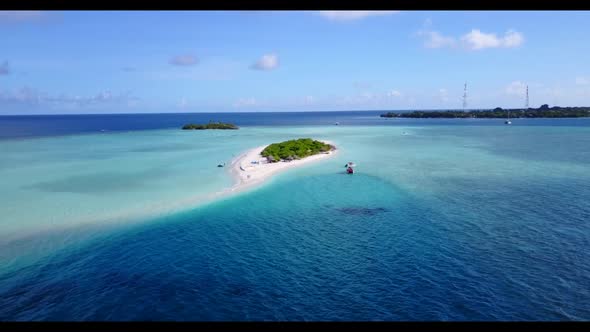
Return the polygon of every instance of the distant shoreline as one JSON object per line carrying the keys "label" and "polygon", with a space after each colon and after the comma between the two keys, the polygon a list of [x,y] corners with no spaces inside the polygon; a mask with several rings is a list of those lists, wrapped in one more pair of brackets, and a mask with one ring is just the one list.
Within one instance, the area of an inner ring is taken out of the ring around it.
{"label": "distant shoreline", "polygon": [[381,114],[380,117],[387,118],[439,118],[462,119],[485,118],[491,119],[516,118],[585,118],[590,117],[590,107],[561,107],[557,106],[551,107],[545,104],[538,108],[507,109],[503,109],[499,107],[493,109],[481,110],[455,110],[435,111],[417,110],[410,112],[389,112]]}

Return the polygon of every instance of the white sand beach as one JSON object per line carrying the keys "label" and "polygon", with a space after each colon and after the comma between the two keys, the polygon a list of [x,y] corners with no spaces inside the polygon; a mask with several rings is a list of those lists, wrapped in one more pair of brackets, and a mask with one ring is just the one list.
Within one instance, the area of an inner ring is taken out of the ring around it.
{"label": "white sand beach", "polygon": [[[261,152],[269,145],[264,145],[247,151],[231,161],[231,173],[237,183],[229,190],[233,192],[241,190],[263,182],[274,174],[292,168],[308,164],[312,162],[328,158],[334,155],[339,150],[337,149],[324,153],[314,155],[298,160],[294,160],[289,162],[283,161],[272,163],[268,163],[265,157],[261,157]],[[322,141],[325,143],[333,145],[330,141]]]}

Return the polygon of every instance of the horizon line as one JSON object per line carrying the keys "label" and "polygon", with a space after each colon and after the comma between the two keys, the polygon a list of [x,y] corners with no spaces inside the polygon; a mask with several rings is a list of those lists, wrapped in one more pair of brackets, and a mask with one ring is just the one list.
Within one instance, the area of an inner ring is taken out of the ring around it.
{"label": "horizon line", "polygon": [[[88,115],[151,115],[174,114],[247,114],[270,113],[320,113],[343,112],[397,112],[420,111],[465,111],[492,110],[496,108],[473,108],[469,109],[455,108],[433,109],[400,109],[378,110],[346,110],[312,111],[240,111],[228,112],[224,111],[220,112],[144,112],[118,113],[49,113],[34,113],[20,114],[16,113],[12,114],[0,114],[0,117],[7,116],[65,116]],[[502,108],[505,110],[520,110],[525,108]],[[565,106],[568,107],[587,107],[585,106]],[[556,108],[561,106],[552,106]],[[528,107],[534,109],[536,108]]]}

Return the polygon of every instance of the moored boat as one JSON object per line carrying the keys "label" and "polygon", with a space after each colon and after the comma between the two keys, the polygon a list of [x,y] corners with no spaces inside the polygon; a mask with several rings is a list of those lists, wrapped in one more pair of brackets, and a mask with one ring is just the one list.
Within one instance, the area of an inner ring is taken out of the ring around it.
{"label": "moored boat", "polygon": [[345,168],[350,167],[354,167],[357,165],[352,162],[347,162],[349,163],[345,164]]}
{"label": "moored boat", "polygon": [[348,162],[345,166],[347,174],[353,174],[354,172],[354,171],[353,167],[357,166],[352,162]]}

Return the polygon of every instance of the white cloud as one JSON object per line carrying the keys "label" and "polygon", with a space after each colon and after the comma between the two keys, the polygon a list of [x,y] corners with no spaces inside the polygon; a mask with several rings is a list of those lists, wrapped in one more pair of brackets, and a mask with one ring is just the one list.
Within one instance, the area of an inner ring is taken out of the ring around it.
{"label": "white cloud", "polygon": [[474,29],[469,33],[465,34],[461,39],[467,48],[476,50],[479,49],[495,47],[500,47],[501,41],[497,38],[495,34],[490,34],[482,33],[480,30]]}
{"label": "white cloud", "polygon": [[258,104],[255,98],[251,97],[249,98],[243,98],[238,100],[233,106],[236,107],[248,107],[255,106]]}
{"label": "white cloud", "polygon": [[590,84],[590,80],[588,78],[584,77],[577,77],[575,80],[576,85],[586,85]]}
{"label": "white cloud", "polygon": [[512,81],[505,89],[505,94],[513,96],[524,97],[526,93],[526,84],[522,82],[518,81]]}
{"label": "white cloud", "polygon": [[233,61],[212,58],[207,61],[207,66],[198,66],[200,65],[180,67],[183,69],[169,67],[160,69],[138,68],[131,67],[145,79],[156,80],[177,81],[181,80],[200,81],[223,81],[232,80],[235,76],[244,66],[243,62]]}
{"label": "white cloud", "polygon": [[424,42],[424,46],[428,48],[434,48],[451,47],[455,46],[456,42],[453,37],[444,36],[436,31],[420,31],[418,35],[427,36]]}
{"label": "white cloud", "polygon": [[424,38],[424,47],[429,48],[434,48],[453,47],[460,46],[465,49],[472,50],[480,50],[488,48],[511,48],[519,46],[524,42],[524,38],[523,34],[514,30],[508,30],[502,38],[493,33],[485,33],[477,29],[473,29],[459,38],[451,36],[446,36],[439,32],[431,29],[432,23],[431,19],[427,19],[424,24],[422,29],[415,34]]}
{"label": "white cloud", "polygon": [[170,64],[178,66],[191,66],[197,64],[198,61],[196,57],[192,55],[179,55],[170,59],[169,62]]}
{"label": "white cloud", "polygon": [[265,54],[257,61],[253,64],[251,65],[251,69],[259,70],[263,70],[266,71],[276,69],[279,65],[278,55],[274,54]]}
{"label": "white cloud", "polygon": [[4,61],[1,65],[0,63],[0,76],[5,75],[11,74],[10,73],[10,71],[8,61]]}
{"label": "white cloud", "polygon": [[400,11],[356,11],[352,10],[348,11],[342,10],[344,11],[320,11],[316,13],[321,16],[330,20],[335,21],[350,21],[361,20],[373,16],[385,16],[394,14]]}
{"label": "white cloud", "polygon": [[402,93],[400,91],[396,90],[392,90],[388,92],[387,91],[387,96],[390,97],[401,97],[402,95]]}
{"label": "white cloud", "polygon": [[503,39],[503,46],[506,47],[510,48],[511,47],[515,47],[519,46],[524,42],[524,38],[523,34],[514,30],[508,30]]}
{"label": "white cloud", "polygon": [[424,37],[424,47],[428,48],[432,48],[453,47],[456,43],[455,38],[448,36],[444,36],[439,32],[431,29],[432,23],[432,19],[426,19],[423,25],[423,28],[416,33],[416,35]]}
{"label": "white cloud", "polygon": [[501,47],[506,48],[516,47],[520,45],[524,42],[524,38],[522,34],[516,31],[512,30],[507,31],[504,37],[498,37],[493,33],[484,33],[477,29],[471,29],[473,30],[460,38],[463,43],[463,46],[471,50],[479,50],[487,48],[497,48]]}

